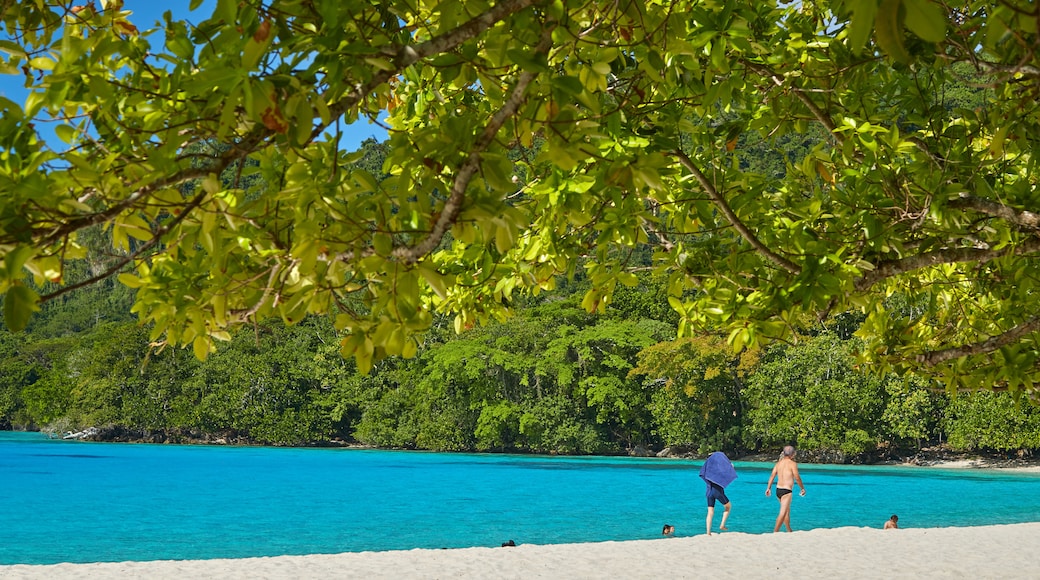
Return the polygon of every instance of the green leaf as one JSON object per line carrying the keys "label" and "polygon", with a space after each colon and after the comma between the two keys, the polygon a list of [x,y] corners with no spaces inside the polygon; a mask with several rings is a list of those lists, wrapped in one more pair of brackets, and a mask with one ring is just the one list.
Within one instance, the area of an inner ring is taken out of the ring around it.
{"label": "green leaf", "polygon": [[141,280],[137,276],[127,273],[120,273],[117,278],[124,285],[130,288],[141,288]]}
{"label": "green leaf", "polygon": [[76,142],[78,131],[69,125],[61,124],[55,127],[55,134],[64,142],[68,144],[73,144]]}
{"label": "green leaf", "polygon": [[503,254],[507,253],[512,247],[515,242],[515,239],[511,228],[500,226],[495,229],[495,239],[496,249]]}
{"label": "green leaf", "polygon": [[192,343],[194,353],[197,359],[204,362],[207,358],[210,350],[211,342],[207,336],[197,336]]}
{"label": "green leaf", "polygon": [[35,57],[29,61],[29,66],[36,69],[41,70],[53,70],[55,65],[55,61],[49,58],[45,57]]}
{"label": "green leaf", "polygon": [[0,40],[0,50],[16,57],[24,58],[26,55],[25,49],[17,43],[6,40]]}
{"label": "green leaf", "polygon": [[512,163],[506,156],[494,154],[486,153],[481,158],[481,166],[482,172],[490,187],[494,190],[501,192],[511,192],[516,190],[516,186],[512,181]]}
{"label": "green leaf", "polygon": [[726,53],[726,43],[725,39],[720,37],[714,40],[711,52],[711,61],[714,67],[722,74],[728,74],[730,69],[728,59]]}
{"label": "green leaf", "polygon": [[919,37],[929,42],[938,43],[944,41],[946,37],[946,14],[942,8],[930,0],[904,0],[906,26]]}
{"label": "green leaf", "polygon": [[878,4],[876,0],[860,0],[854,5],[849,27],[848,40],[850,50],[855,54],[861,53],[874,27],[874,23],[878,8]]}
{"label": "green leaf", "polygon": [[391,236],[385,233],[379,232],[373,235],[373,247],[377,255],[384,256],[389,256],[393,249],[393,240]]}
{"label": "green leaf", "polygon": [[559,76],[553,78],[551,81],[552,86],[570,95],[578,95],[584,91],[584,85],[579,78],[572,76]]}
{"label": "green leaf", "polygon": [[309,305],[311,294],[307,292],[300,292],[292,296],[287,302],[279,303],[279,310],[283,320],[288,325],[293,325],[298,323],[305,318]]}
{"label": "green leaf", "polygon": [[907,63],[911,60],[905,46],[903,32],[903,22],[905,15],[905,11],[902,0],[882,0],[875,24],[875,30],[876,40],[880,48],[896,62]]}
{"label": "green leaf", "polygon": [[4,297],[4,314],[6,327],[15,332],[19,332],[25,329],[33,313],[39,310],[38,302],[39,298],[38,294],[22,284],[18,283],[10,288]]}
{"label": "green leaf", "polygon": [[166,41],[166,47],[178,58],[186,62],[191,62],[194,58],[195,47],[183,31],[178,30],[169,34]]}
{"label": "green leaf", "polygon": [[30,246],[18,245],[4,256],[4,264],[7,277],[11,279],[18,279],[22,275],[21,271],[26,262],[33,256],[34,251]]}
{"label": "green leaf", "polygon": [[527,71],[539,73],[548,72],[548,67],[547,67],[543,56],[524,50],[512,48],[507,50],[507,58],[513,63]]}
{"label": "green leaf", "polygon": [[253,70],[257,65],[261,57],[266,51],[272,40],[274,35],[270,34],[265,40],[259,42],[252,38],[248,39],[243,52],[242,63],[243,68],[247,70]]}

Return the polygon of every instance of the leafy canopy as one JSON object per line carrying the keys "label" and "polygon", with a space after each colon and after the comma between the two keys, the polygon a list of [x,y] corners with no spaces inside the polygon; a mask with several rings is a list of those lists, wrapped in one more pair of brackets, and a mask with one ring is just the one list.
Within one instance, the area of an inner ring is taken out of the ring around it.
{"label": "leafy canopy", "polygon": [[[141,23],[121,0],[0,2],[4,31],[0,72],[21,77],[32,93],[23,104],[4,99],[0,135],[0,282],[7,326],[21,329],[37,305],[84,283],[114,275],[137,292],[135,309],[159,343],[190,344],[201,358],[237,324],[274,316],[293,324],[309,314],[334,312],[344,355],[354,355],[363,371],[382,355],[412,355],[437,310],[454,314],[458,330],[504,314],[517,294],[552,289],[558,275],[582,268],[593,284],[583,303],[590,312],[605,307],[618,283],[635,284],[636,247],[654,246],[653,266],[671,279],[669,303],[679,313],[681,334],[722,328],[734,348],[792,336],[805,317],[861,310],[865,357],[878,369],[914,370],[940,377],[950,386],[1032,388],[1038,375],[1037,254],[1040,250],[1033,145],[1038,135],[1037,11],[1025,0],[948,4],[926,0],[830,0],[787,2],[740,0],[441,0],[217,0],[213,14]],[[108,228],[121,259],[84,282],[61,285],[69,263],[85,255],[78,234],[99,223]],[[384,116],[390,133],[379,175],[338,144],[343,124]],[[788,157],[782,172],[756,170],[735,147],[750,134],[760,150],[803,131],[823,136],[806,155]],[[894,294],[919,307],[896,310],[886,298]],[[63,141],[44,140],[44,126]]]}

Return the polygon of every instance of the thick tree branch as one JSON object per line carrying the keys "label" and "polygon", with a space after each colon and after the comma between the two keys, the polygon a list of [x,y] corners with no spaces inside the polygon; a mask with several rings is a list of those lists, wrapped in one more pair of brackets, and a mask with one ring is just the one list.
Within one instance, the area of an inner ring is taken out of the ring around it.
{"label": "thick tree branch", "polygon": [[980,342],[936,351],[932,351],[921,354],[916,357],[917,362],[931,366],[935,366],[943,362],[954,359],[974,355],[990,353],[1004,346],[1018,342],[1027,335],[1040,331],[1040,316],[1023,323],[1004,333]]}
{"label": "thick tree branch", "polygon": [[1032,237],[1016,245],[997,250],[973,248],[951,248],[909,256],[901,259],[883,261],[875,265],[875,269],[868,272],[855,282],[856,290],[862,292],[869,290],[872,286],[882,280],[910,272],[942,264],[963,263],[985,263],[1009,255],[1021,256],[1040,252],[1040,238]]}
{"label": "thick tree branch", "polygon": [[[526,71],[521,73],[509,97],[491,119],[475,142],[466,160],[456,174],[447,200],[437,220],[427,237],[414,246],[396,248],[393,252],[393,257],[409,264],[414,263],[437,247],[448,230],[455,222],[462,209],[466,190],[480,166],[481,155],[490,146],[498,132],[507,120],[514,115],[524,100],[527,88],[537,74]],[[545,53],[551,44],[552,27],[548,27],[543,34],[542,40],[536,48],[537,53]]]}
{"label": "thick tree branch", "polygon": [[996,217],[1023,228],[1034,230],[1040,229],[1040,214],[1028,211],[1019,211],[1000,203],[962,193],[958,198],[950,201],[948,206],[957,209],[970,209],[989,216]]}
{"label": "thick tree branch", "polygon": [[[520,74],[510,96],[493,116],[475,141],[466,160],[457,171],[446,201],[437,220],[426,237],[415,245],[396,247],[391,254],[393,258],[407,264],[413,264],[436,248],[452,225],[456,222],[465,200],[465,192],[480,166],[481,154],[486,151],[505,122],[515,114],[525,99],[526,89],[537,75],[526,71]],[[343,262],[374,254],[371,248],[359,253],[351,251],[339,254],[334,258]],[[541,41],[535,51],[543,54],[551,45],[551,27],[545,31]]]}
{"label": "thick tree branch", "polygon": [[774,252],[763,244],[738,217],[729,206],[726,200],[686,154],[677,150],[675,153],[682,165],[688,169],[695,177],[705,192],[745,240],[752,245],[755,249],[769,260],[791,274],[798,275],[802,269],[796,264]]}
{"label": "thick tree branch", "polygon": [[488,147],[507,118],[513,114],[523,100],[525,90],[536,74],[524,72],[520,77],[511,97],[492,119],[475,143],[466,160],[455,175],[449,195],[438,218],[427,237],[414,246],[396,248],[393,253],[394,257],[406,263],[413,263],[435,249],[447,231],[456,221],[464,203],[466,190],[479,169],[481,155]]}

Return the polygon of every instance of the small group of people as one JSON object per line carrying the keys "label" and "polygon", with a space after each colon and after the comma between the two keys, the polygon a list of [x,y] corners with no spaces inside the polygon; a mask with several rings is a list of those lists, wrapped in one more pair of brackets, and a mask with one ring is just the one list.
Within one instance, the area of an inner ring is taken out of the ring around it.
{"label": "small group of people", "polygon": [[[707,506],[706,527],[706,534],[711,536],[716,504],[721,503],[724,510],[718,530],[727,531],[727,522],[731,509],[731,502],[725,492],[725,488],[737,478],[735,468],[723,452],[714,452],[706,459],[700,470],[700,477],[705,481]],[[792,445],[786,445],[783,450],[770,475],[764,495],[768,497],[772,494],[773,480],[777,483],[775,495],[779,503],[779,512],[775,521],[773,532],[779,532],[782,527],[791,532],[790,510],[795,484],[799,489],[799,496],[806,496],[806,491],[795,460],[796,450]],[[898,528],[898,515],[893,515],[884,525],[884,529]],[[665,523],[662,534],[668,536],[674,534],[674,526]]]}

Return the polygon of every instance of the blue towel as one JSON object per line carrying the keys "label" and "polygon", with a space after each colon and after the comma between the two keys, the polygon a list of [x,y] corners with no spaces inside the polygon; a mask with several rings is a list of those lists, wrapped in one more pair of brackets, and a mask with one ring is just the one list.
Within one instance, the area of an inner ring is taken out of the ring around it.
{"label": "blue towel", "polygon": [[700,477],[706,481],[714,483],[724,488],[734,481],[738,477],[734,467],[726,455],[722,452],[713,452],[705,461],[700,470]]}

